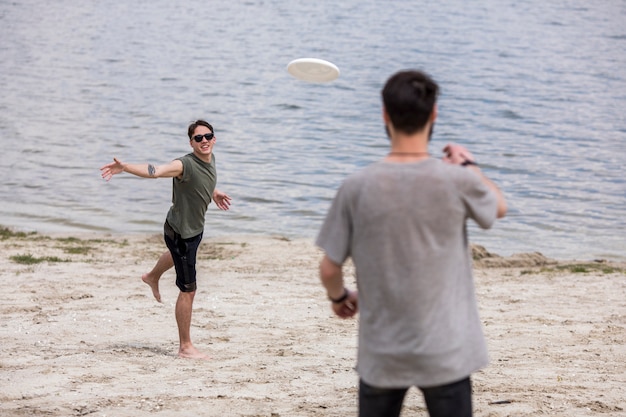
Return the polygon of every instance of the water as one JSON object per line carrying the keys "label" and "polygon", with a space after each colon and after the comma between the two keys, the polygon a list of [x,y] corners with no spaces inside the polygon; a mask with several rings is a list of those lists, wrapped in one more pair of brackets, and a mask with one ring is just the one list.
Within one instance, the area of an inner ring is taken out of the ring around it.
{"label": "water", "polygon": [[[125,161],[163,163],[190,151],[185,127],[196,118],[206,118],[216,127],[219,187],[235,199],[230,212],[209,208],[205,235],[264,234],[314,238],[337,187],[346,175],[384,156],[388,145],[381,122],[380,89],[390,74],[404,68],[423,68],[441,84],[440,113],[430,151],[438,157],[447,141],[465,144],[507,196],[509,215],[486,233],[471,225],[471,239],[502,255],[536,250],[550,257],[626,259],[626,182],[624,172],[626,136],[626,2],[609,0],[593,5],[581,0],[484,1],[477,4],[456,0],[425,2],[359,0],[302,2],[258,0],[224,2],[192,0],[179,4],[165,0],[125,2],[106,0],[81,2],[26,0],[18,2],[0,1],[0,177],[0,224],[20,229],[53,232],[159,233],[172,196],[170,179],[144,180],[124,174],[105,184],[97,169],[115,156]],[[310,84],[293,79],[284,69],[290,60],[308,56],[331,60],[343,71],[339,80],[329,84]]]}

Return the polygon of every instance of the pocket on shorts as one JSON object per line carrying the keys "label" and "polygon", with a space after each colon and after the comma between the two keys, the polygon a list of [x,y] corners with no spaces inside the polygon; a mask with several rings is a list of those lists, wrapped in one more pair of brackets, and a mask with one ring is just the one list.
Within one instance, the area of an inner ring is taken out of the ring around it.
{"label": "pocket on shorts", "polygon": [[167,221],[166,221],[164,225],[164,232],[166,236],[170,239],[175,242],[179,236],[169,224]]}

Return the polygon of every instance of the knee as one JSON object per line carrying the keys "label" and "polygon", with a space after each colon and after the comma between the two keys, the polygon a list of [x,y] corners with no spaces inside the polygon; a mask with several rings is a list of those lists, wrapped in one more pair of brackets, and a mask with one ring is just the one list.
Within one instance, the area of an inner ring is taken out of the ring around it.
{"label": "knee", "polygon": [[184,280],[178,279],[177,278],[176,284],[179,289],[180,289],[181,293],[191,293],[195,294],[197,287],[197,285],[195,281],[190,283],[185,283]]}

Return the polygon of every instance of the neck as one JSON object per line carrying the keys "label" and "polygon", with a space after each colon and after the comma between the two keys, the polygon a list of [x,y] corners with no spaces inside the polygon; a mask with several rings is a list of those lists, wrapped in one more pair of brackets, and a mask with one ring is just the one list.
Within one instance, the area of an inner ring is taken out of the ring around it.
{"label": "neck", "polygon": [[407,134],[395,130],[392,125],[387,125],[387,130],[391,144],[391,149],[386,159],[390,161],[407,162],[412,162],[418,160],[424,159],[429,157],[428,148],[430,134],[430,125],[420,131],[412,134]]}
{"label": "neck", "polygon": [[427,152],[408,152],[396,151],[392,151],[387,154],[390,156],[427,156],[430,154]]}
{"label": "neck", "polygon": [[211,152],[207,154],[203,154],[198,152],[194,152],[194,153],[198,158],[207,163],[210,163],[212,158],[212,152]]}
{"label": "neck", "polygon": [[419,157],[429,156],[428,149],[428,142],[421,140],[417,141],[392,141],[392,145],[388,156]]}
{"label": "neck", "polygon": [[429,153],[427,152],[392,151],[385,157],[385,161],[391,162],[402,163],[410,163],[425,160],[429,158]]}
{"label": "neck", "polygon": [[404,145],[406,146],[399,146],[393,143],[391,149],[386,158],[386,160],[390,161],[403,162],[412,162],[425,159],[430,156],[427,149],[427,145],[423,145],[419,143],[414,143],[410,144],[406,143]]}

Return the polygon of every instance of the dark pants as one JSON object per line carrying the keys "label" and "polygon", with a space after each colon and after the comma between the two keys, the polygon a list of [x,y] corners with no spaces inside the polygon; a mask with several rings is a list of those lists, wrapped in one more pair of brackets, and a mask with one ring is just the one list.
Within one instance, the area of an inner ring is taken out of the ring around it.
{"label": "dark pants", "polygon": [[164,240],[172,256],[176,272],[176,284],[181,292],[193,292],[197,290],[196,277],[196,254],[203,235],[202,233],[191,238],[184,239],[177,233],[176,233],[166,221],[164,227]]}
{"label": "dark pants", "polygon": [[[472,403],[471,382],[469,377],[457,382],[440,386],[420,389],[424,397],[430,417],[472,417]],[[369,385],[360,379],[359,396],[359,417],[399,417],[408,388],[377,388]]]}

